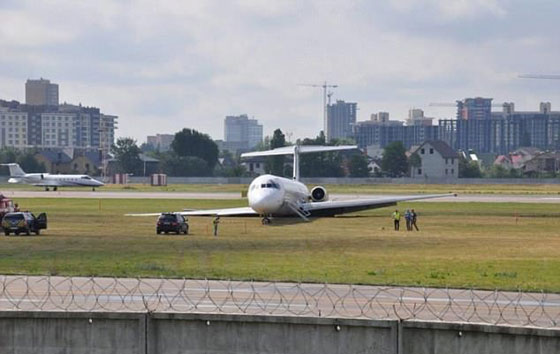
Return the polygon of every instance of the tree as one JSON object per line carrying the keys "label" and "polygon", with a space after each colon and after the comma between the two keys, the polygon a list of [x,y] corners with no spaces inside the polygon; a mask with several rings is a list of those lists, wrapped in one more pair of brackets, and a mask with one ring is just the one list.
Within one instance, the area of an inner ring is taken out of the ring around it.
{"label": "tree", "polygon": [[192,177],[207,176],[211,175],[212,171],[209,167],[206,161],[198,157],[192,156],[178,156],[174,153],[166,153],[161,156],[160,164],[162,171],[170,176]]}
{"label": "tree", "polygon": [[[344,177],[344,171],[342,167],[342,158],[340,153],[336,152],[330,152],[326,153],[317,153],[300,155],[300,175],[307,177]],[[315,139],[306,138],[302,141],[297,141],[300,145],[334,145],[335,142],[333,142],[326,144],[326,139],[322,130]]]}
{"label": "tree", "polygon": [[112,145],[111,152],[114,156],[117,162],[117,171],[120,173],[124,173],[141,174],[143,167],[142,162],[139,156],[141,151],[136,142],[133,138],[127,137],[117,139],[116,143]]}
{"label": "tree", "polygon": [[209,169],[212,171],[217,163],[219,151],[218,147],[214,141],[206,134],[201,133],[195,130],[185,128],[181,131],[176,133],[173,142],[170,144],[173,151],[178,157],[197,157],[203,160],[207,163]]}
{"label": "tree", "polygon": [[351,157],[349,164],[349,172],[351,177],[368,177],[370,173],[370,169],[368,165],[367,156],[360,154],[356,154]]}
{"label": "tree", "polygon": [[27,151],[20,154],[16,159],[17,162],[24,171],[35,173],[35,172],[39,173],[46,172],[46,168],[45,168],[44,164],[38,162],[35,157],[35,153],[31,151]]}
{"label": "tree", "polygon": [[401,141],[394,141],[386,146],[384,150],[383,157],[381,161],[381,167],[383,171],[392,177],[401,177],[407,174],[409,169],[406,155],[404,146]]}
{"label": "tree", "polygon": [[[279,156],[272,156],[267,158],[265,169],[268,173],[279,176],[283,176],[284,168],[284,163],[285,157],[281,155]],[[285,136],[280,129],[276,129],[273,134],[273,136],[270,142],[270,149],[273,149],[281,147],[286,146]]]}
{"label": "tree", "polygon": [[493,165],[491,168],[486,171],[485,176],[485,177],[494,178],[522,178],[522,172],[519,170],[511,168],[507,168],[501,165]]}
{"label": "tree", "polygon": [[474,161],[468,161],[464,158],[460,156],[458,164],[459,171],[459,178],[480,178],[482,177],[482,173],[480,169],[480,167],[478,163]]}

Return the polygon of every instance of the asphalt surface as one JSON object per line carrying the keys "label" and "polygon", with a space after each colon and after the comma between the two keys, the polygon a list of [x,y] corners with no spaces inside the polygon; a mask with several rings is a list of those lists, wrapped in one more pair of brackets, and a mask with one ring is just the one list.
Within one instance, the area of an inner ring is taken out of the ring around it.
{"label": "asphalt surface", "polygon": [[[124,198],[137,199],[211,199],[215,200],[234,199],[241,199],[241,193],[231,193],[227,192],[211,193],[185,192],[143,192],[125,191],[121,192],[117,191],[43,191],[16,191],[3,191],[4,195],[11,198],[82,198],[105,199],[120,199]],[[427,200],[424,202],[487,202],[530,203],[560,203],[560,196],[548,195],[518,195],[496,194],[463,194],[456,197],[449,197]],[[331,194],[330,198],[336,200],[363,199],[381,197],[385,197],[388,195],[348,194]]]}
{"label": "asphalt surface", "polygon": [[527,293],[472,290],[401,287],[363,286],[328,284],[246,282],[228,281],[116,278],[48,277],[34,276],[0,276],[0,310],[51,311],[155,312],[240,314],[379,319],[413,319],[435,321],[481,323],[560,328],[560,294]]}

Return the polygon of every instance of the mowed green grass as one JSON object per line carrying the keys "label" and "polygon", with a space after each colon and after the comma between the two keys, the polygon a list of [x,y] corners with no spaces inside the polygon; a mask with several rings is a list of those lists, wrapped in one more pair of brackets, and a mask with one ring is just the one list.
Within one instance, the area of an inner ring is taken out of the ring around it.
{"label": "mowed green grass", "polygon": [[[330,193],[367,194],[416,194],[420,193],[427,194],[452,192],[462,194],[505,194],[526,195],[530,194],[547,195],[560,195],[560,184],[526,184],[520,185],[498,184],[483,184],[479,185],[459,184],[390,184],[358,184],[324,185]],[[167,186],[151,186],[147,184],[134,184],[122,185],[108,184],[95,190],[99,191],[120,192],[170,192],[223,193],[241,193],[247,191],[248,185],[238,184],[171,184]],[[43,188],[22,184],[0,184],[0,189],[5,191],[20,190],[41,191]],[[61,187],[59,191],[89,191],[89,188],[79,187]],[[315,185],[308,185],[309,189]]]}
{"label": "mowed green grass", "polygon": [[196,208],[244,206],[245,200],[208,200],[22,199],[18,201],[22,207],[37,213],[47,211],[49,218],[49,229],[38,237],[0,237],[0,274],[36,274],[135,277],[170,277],[368,284],[391,284],[421,286],[462,287],[560,291],[560,210],[554,205],[489,203],[403,203],[398,208],[414,207],[418,212],[420,232],[392,231],[391,208],[385,208],[342,217],[318,219],[310,223],[301,223],[291,219],[277,219],[272,226],[262,226],[259,218],[222,218],[218,238],[211,235],[211,218],[190,218],[191,236],[156,236],[155,231],[155,217],[124,217],[128,212],[154,212]]}

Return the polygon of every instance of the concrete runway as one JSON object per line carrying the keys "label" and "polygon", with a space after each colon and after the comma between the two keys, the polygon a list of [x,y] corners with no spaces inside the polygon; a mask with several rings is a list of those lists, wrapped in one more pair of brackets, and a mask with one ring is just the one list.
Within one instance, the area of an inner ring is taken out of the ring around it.
{"label": "concrete runway", "polygon": [[[15,190],[2,192],[5,196],[16,199],[19,198],[82,198],[105,199],[119,199],[123,198],[136,199],[211,199],[215,200],[234,199],[241,199],[240,193],[230,193],[226,192],[214,193],[178,192],[132,192],[125,191],[121,192],[89,191],[23,191]],[[456,197],[449,197],[427,200],[424,202],[489,202],[512,203],[546,203],[553,204],[560,203],[560,196],[550,195],[518,195],[496,194],[463,194]],[[330,199],[337,200],[360,199],[382,197],[382,195],[351,194],[332,194]]]}
{"label": "concrete runway", "polygon": [[246,282],[230,281],[153,279],[19,276],[0,276],[0,310],[57,311],[167,312],[188,313],[211,313],[323,317],[383,319],[404,319],[499,324],[560,328],[560,294],[525,293],[451,289],[341,285],[331,284]]}

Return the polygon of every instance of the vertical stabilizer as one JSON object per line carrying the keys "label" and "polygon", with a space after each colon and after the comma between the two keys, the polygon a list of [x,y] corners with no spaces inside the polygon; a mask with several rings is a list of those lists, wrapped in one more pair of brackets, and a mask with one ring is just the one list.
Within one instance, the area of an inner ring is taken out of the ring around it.
{"label": "vertical stabilizer", "polygon": [[11,178],[12,177],[21,177],[25,175],[25,173],[17,163],[9,163],[7,164],[2,164],[2,166],[8,166],[9,168]]}
{"label": "vertical stabilizer", "polygon": [[294,146],[288,146],[277,148],[272,150],[251,152],[241,154],[241,158],[247,158],[261,156],[290,155],[294,155],[293,178],[295,180],[299,180],[300,175],[299,164],[299,155],[306,153],[314,153],[329,152],[349,150],[354,150],[359,148],[354,145],[327,146],[305,145],[296,145]]}

